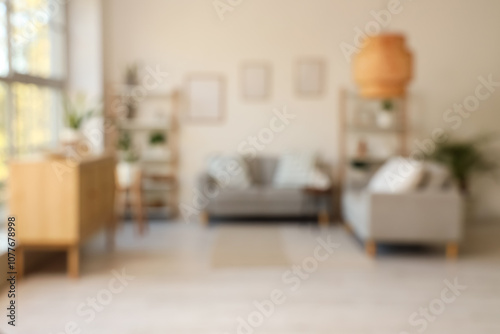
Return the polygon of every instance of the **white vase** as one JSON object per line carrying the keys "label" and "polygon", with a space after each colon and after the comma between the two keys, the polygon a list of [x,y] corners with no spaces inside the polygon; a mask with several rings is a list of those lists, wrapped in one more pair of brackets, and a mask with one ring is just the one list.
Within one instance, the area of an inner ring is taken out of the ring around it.
{"label": "white vase", "polygon": [[376,120],[378,127],[385,129],[391,128],[393,126],[394,122],[394,116],[393,112],[389,111],[382,110],[378,111],[376,116]]}
{"label": "white vase", "polygon": [[139,170],[139,166],[137,163],[127,162],[119,162],[117,165],[117,182],[121,188],[128,188],[132,186],[138,174]]}
{"label": "white vase", "polygon": [[60,141],[63,145],[74,144],[76,144],[83,139],[82,133],[78,130],[71,128],[63,128],[61,132],[59,137]]}

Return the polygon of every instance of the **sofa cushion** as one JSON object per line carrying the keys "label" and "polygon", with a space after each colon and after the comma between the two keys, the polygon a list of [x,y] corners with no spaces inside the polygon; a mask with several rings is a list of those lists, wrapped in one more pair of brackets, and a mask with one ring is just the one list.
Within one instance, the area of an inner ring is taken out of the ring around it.
{"label": "sofa cushion", "polygon": [[210,202],[208,208],[211,214],[234,215],[253,215],[257,216],[274,215],[298,215],[307,213],[305,195],[303,191],[299,189],[278,189],[268,186],[256,186],[244,190],[230,189],[224,189],[214,198]]}
{"label": "sofa cushion", "polygon": [[273,181],[273,185],[278,188],[304,188],[308,185],[315,166],[315,155],[311,153],[288,153],[281,156]]}
{"label": "sofa cushion", "polygon": [[221,188],[234,189],[245,189],[251,186],[251,180],[248,173],[247,165],[243,158],[237,155],[216,155],[209,159],[207,171],[208,175],[214,179],[218,183]]}
{"label": "sofa cushion", "polygon": [[306,185],[310,188],[316,189],[323,190],[329,189],[331,185],[331,181],[327,174],[321,170],[317,167],[315,167],[311,172],[308,179],[308,184]]}
{"label": "sofa cushion", "polygon": [[264,203],[272,201],[275,202],[282,202],[299,203],[303,198],[303,191],[299,189],[283,188],[274,188],[270,186],[253,186],[243,190],[235,189],[222,189],[216,198],[216,200],[228,202],[237,202],[258,203]]}
{"label": "sofa cushion", "polygon": [[424,167],[422,162],[417,161],[400,157],[394,157],[387,161],[375,174],[370,181],[368,188],[371,192],[378,193],[402,193],[412,191],[416,189],[424,176]]}
{"label": "sofa cushion", "polygon": [[248,171],[253,185],[271,185],[273,181],[274,176],[278,162],[278,158],[274,157],[263,156],[259,156],[252,159],[247,160]]}

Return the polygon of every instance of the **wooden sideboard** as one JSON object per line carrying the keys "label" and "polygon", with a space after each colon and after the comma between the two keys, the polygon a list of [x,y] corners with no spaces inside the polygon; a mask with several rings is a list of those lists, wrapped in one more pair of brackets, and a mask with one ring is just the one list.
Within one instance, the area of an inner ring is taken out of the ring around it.
{"label": "wooden sideboard", "polygon": [[9,202],[10,214],[16,217],[17,257],[18,276],[22,276],[24,265],[24,254],[26,250],[66,250],[68,255],[67,260],[69,277],[79,277],[79,246],[92,236],[104,229],[108,230],[108,244],[113,245],[114,231],[115,159],[108,156],[98,156],[85,159],[76,163],[65,159],[45,159],[26,161],[13,161],[10,165],[9,192],[10,198]]}

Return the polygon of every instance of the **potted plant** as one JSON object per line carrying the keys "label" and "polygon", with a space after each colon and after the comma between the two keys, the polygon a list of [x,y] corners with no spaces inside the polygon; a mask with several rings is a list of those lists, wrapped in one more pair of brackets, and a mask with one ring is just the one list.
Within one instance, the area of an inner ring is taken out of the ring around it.
{"label": "potted plant", "polygon": [[139,84],[138,71],[138,65],[136,64],[131,64],[133,65],[129,65],[126,69],[125,80],[127,85],[131,86],[135,86]]}
{"label": "potted plant", "polygon": [[129,132],[127,131],[121,131],[119,134],[117,142],[117,148],[120,161],[121,160],[125,160],[126,155],[132,150],[132,140]]}
{"label": "potted plant", "polygon": [[137,111],[137,107],[136,102],[133,97],[129,97],[125,102],[126,112],[126,118],[130,120],[131,119],[135,118]]}
{"label": "potted plant", "polygon": [[385,99],[381,101],[380,108],[377,113],[376,116],[376,120],[378,127],[386,129],[392,127],[394,123],[395,114],[394,109],[394,102],[390,99]]}
{"label": "potted plant", "polygon": [[117,180],[121,188],[128,188],[132,185],[139,170],[138,158],[139,158],[137,154],[133,148],[132,141],[130,133],[126,131],[122,131],[119,136],[117,144],[118,150],[119,161],[117,165]]}
{"label": "potted plant", "polygon": [[77,145],[83,138],[81,131],[81,129],[85,121],[97,114],[97,108],[92,108],[87,106],[87,97],[83,94],[77,94],[74,99],[70,98],[67,94],[64,98],[63,104],[64,118],[64,127],[60,135],[60,140],[63,145]]}
{"label": "potted plant", "polygon": [[469,221],[474,217],[474,204],[470,189],[471,178],[475,175],[483,173],[493,172],[498,170],[498,164],[494,161],[488,158],[483,146],[492,138],[488,136],[472,140],[456,141],[447,142],[438,144],[434,152],[427,157],[440,164],[444,165],[464,196],[465,200],[465,210],[466,220]]}
{"label": "potted plant", "polygon": [[166,136],[165,132],[161,131],[151,132],[149,139],[149,144],[150,146],[148,151],[148,155],[152,158],[159,158],[164,157],[167,151],[165,146],[166,142]]}
{"label": "potted plant", "polygon": [[492,172],[498,169],[498,165],[495,161],[488,159],[483,146],[491,140],[490,135],[472,140],[454,141],[437,144],[435,151],[429,155],[429,158],[445,166],[464,194],[470,194],[470,182],[471,178],[474,174]]}

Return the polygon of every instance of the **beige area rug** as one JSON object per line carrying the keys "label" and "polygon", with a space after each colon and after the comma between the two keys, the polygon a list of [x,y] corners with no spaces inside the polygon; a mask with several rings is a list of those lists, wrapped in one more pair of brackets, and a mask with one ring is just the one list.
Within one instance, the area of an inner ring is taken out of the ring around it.
{"label": "beige area rug", "polygon": [[217,268],[242,267],[281,266],[286,266],[290,265],[289,261],[284,252],[280,228],[273,226],[257,226],[218,226],[216,238],[212,256],[212,267]]}

